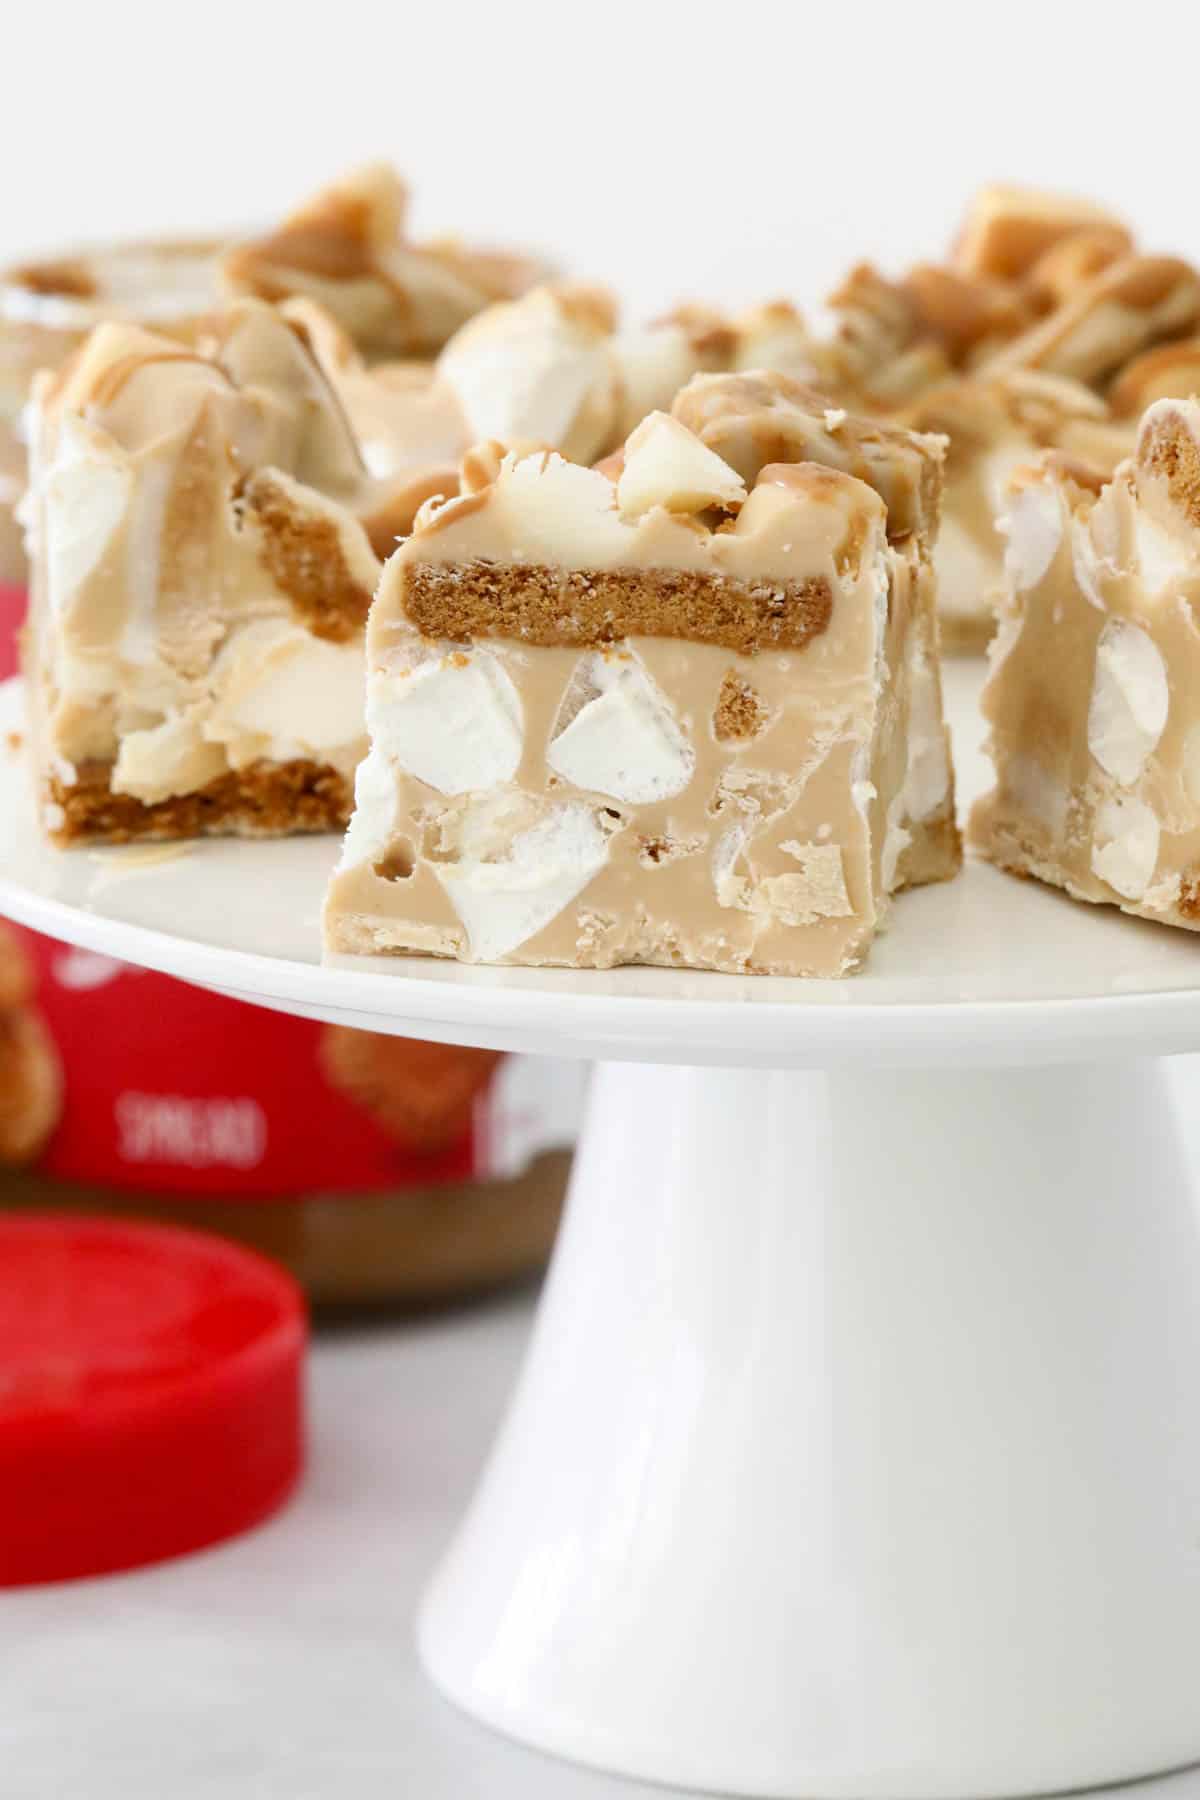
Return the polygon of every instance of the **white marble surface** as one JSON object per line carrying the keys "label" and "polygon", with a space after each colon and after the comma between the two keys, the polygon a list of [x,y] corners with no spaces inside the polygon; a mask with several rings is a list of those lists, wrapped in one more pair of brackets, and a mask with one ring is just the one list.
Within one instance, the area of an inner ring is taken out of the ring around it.
{"label": "white marble surface", "polygon": [[[410,1624],[419,1588],[472,1485],[507,1393],[530,1319],[530,1299],[521,1297],[431,1319],[335,1330],[321,1335],[312,1365],[312,1465],[305,1489],[282,1516],[256,1533],[222,1548],[128,1576],[0,1594],[0,1791],[6,1800],[450,1800],[645,1800],[662,1791],[571,1768],[504,1742],[454,1712],[429,1688],[416,1665]],[[1200,1770],[1138,1789],[1157,1800],[1200,1800]],[[1180,1092],[1196,1095],[1198,1074],[1194,1064]]]}

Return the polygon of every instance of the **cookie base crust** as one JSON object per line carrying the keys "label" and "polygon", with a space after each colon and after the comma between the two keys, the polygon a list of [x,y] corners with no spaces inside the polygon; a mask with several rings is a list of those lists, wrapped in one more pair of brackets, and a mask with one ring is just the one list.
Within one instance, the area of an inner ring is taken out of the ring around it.
{"label": "cookie base crust", "polygon": [[260,763],[221,776],[197,790],[151,803],[110,789],[112,765],[98,762],[81,765],[74,783],[67,785],[54,775],[47,782],[47,799],[57,811],[49,834],[59,846],[90,844],[111,845],[225,835],[259,837],[339,830],[345,826],[353,804],[352,780],[332,765],[299,759],[280,764]]}

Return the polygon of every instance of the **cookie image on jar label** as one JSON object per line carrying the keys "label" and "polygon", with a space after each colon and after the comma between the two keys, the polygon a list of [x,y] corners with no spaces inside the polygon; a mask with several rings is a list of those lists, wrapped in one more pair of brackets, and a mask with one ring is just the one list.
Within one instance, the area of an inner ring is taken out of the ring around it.
{"label": "cookie image on jar label", "polygon": [[433,1152],[442,1149],[469,1129],[477,1097],[483,1092],[502,1056],[499,1052],[454,1045],[433,1043],[330,1025],[321,1032],[319,1058],[329,1083],[363,1108],[387,1134],[415,1150]]}
{"label": "cookie image on jar label", "polygon": [[16,1166],[33,1161],[45,1146],[62,1114],[63,1080],[59,1056],[34,1001],[34,970],[24,947],[13,932],[0,923],[0,1164]]}

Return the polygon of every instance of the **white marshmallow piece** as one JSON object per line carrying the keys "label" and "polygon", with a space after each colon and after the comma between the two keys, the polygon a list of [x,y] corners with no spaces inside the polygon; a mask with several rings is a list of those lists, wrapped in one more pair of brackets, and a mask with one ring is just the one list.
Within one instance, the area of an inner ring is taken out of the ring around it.
{"label": "white marshmallow piece", "polygon": [[505,457],[493,494],[504,529],[514,548],[512,561],[583,567],[617,561],[629,551],[633,529],[620,518],[615,505],[613,484],[603,473],[571,463],[559,455]]}
{"label": "white marshmallow piece", "polygon": [[365,659],[361,639],[342,644],[320,639],[285,619],[253,620],[235,629],[216,657],[209,678],[213,699],[212,711],[204,726],[205,739],[227,745],[234,767],[263,755],[280,762],[309,756],[317,760],[357,746],[365,735],[364,717]]}
{"label": "white marshmallow piece", "polygon": [[580,462],[588,462],[600,451],[612,428],[616,399],[616,382],[606,334],[573,318],[550,291],[536,290],[519,301],[491,307],[453,337],[438,361],[438,376],[457,398],[473,440],[494,439],[502,443],[538,443],[561,450]]}
{"label": "white marshmallow piece", "polygon": [[1167,529],[1139,507],[1134,514],[1134,531],[1138,569],[1142,583],[1149,594],[1156,596],[1169,586],[1174,586],[1200,573],[1190,543],[1190,536],[1181,529],[1176,532]]}
{"label": "white marshmallow piece", "polygon": [[399,798],[394,772],[385,755],[377,748],[372,748],[356,770],[354,809],[344,840],[338,867],[339,871],[380,861],[387,853],[398,830]]}
{"label": "white marshmallow piece", "polygon": [[657,408],[669,407],[675,396],[699,369],[700,362],[687,331],[676,323],[665,323],[655,326],[647,326],[617,334],[612,341],[611,351],[619,379],[621,409],[617,424],[617,435],[622,439],[628,436],[645,417]]}
{"label": "white marshmallow piece", "polygon": [[484,861],[464,856],[454,863],[433,865],[467,931],[471,961],[498,962],[550,923],[582,890],[605,863],[608,855],[608,837],[591,806],[575,802],[559,807],[511,839],[506,857]]}
{"label": "white marshmallow piece", "polygon": [[1050,570],[1063,538],[1063,521],[1061,503],[1055,490],[1042,482],[1021,489],[1010,497],[1007,515],[996,522],[1006,537],[1005,567],[1007,576],[1017,591],[1028,591],[1037,587]]}
{"label": "white marshmallow piece", "polygon": [[683,424],[664,412],[650,413],[627,440],[623,470],[616,487],[619,510],[626,518],[639,518],[655,506],[682,512],[695,512],[711,506],[736,507],[745,502],[748,492],[740,476]]}
{"label": "white marshmallow piece", "polygon": [[228,766],[222,747],[205,740],[196,717],[177,713],[155,726],[127,732],[120,740],[117,758],[109,780],[113,792],[130,794],[150,804],[200,788],[225,773]]}
{"label": "white marshmallow piece", "polygon": [[1169,684],[1164,660],[1154,641],[1141,627],[1119,618],[1108,621],[1099,638],[1088,718],[1088,747],[1093,757],[1110,776],[1124,786],[1131,786],[1141,775],[1166,726],[1169,707]]}
{"label": "white marshmallow piece", "polygon": [[1097,809],[1094,828],[1094,844],[1091,860],[1092,871],[1125,899],[1141,900],[1153,877],[1158,857],[1160,834],[1159,820],[1149,806],[1135,796],[1117,796],[1106,799]]}
{"label": "white marshmallow piece", "polygon": [[696,754],[660,689],[633,656],[593,652],[581,660],[580,676],[594,693],[550,744],[545,757],[549,768],[576,787],[633,804],[657,802],[681,793],[692,779]]}
{"label": "white marshmallow piece", "polygon": [[513,780],[522,758],[523,720],[520,698],[508,673],[493,654],[478,649],[468,653],[456,649],[423,660],[402,673],[375,671],[369,681],[367,715],[373,743],[411,775],[444,795],[454,795],[487,789]]}
{"label": "white marshmallow piece", "polygon": [[1067,785],[1061,778],[1030,755],[1018,754],[1009,758],[1005,772],[1005,786],[1015,806],[1038,822],[1055,843],[1061,843],[1066,830],[1069,796]]}

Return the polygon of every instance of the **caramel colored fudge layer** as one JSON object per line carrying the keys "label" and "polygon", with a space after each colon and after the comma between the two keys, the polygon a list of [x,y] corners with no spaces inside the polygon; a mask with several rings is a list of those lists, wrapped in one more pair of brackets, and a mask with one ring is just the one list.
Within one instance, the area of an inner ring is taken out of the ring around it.
{"label": "caramel colored fudge layer", "polygon": [[355,767],[363,751],[364,624],[379,567],[355,512],[365,474],[342,410],[300,337],[268,306],[245,301],[214,322],[212,336],[192,346],[120,324],[100,326],[65,370],[37,382],[27,516],[34,600],[26,654],[35,752],[48,830],[61,842],[112,842],[222,832],[257,834],[330,828],[345,819]]}
{"label": "caramel colored fudge layer", "polygon": [[973,810],[970,838],[983,855],[1002,866],[1064,888],[1075,897],[1194,930],[1200,923],[1200,422],[1197,402],[1163,400],[1143,415],[1134,454],[1105,485],[1083,482],[1078,471],[1053,454],[1018,478],[1008,504],[1008,580],[985,698],[997,785]]}
{"label": "caramel colored fudge layer", "polygon": [[[470,961],[605,967],[626,963],[833,976],[858,966],[898,887],[953,875],[960,860],[937,663],[930,550],[936,525],[940,441],[875,428],[825,409],[821,396],[780,378],[755,375],[697,382],[677,400],[677,414],[696,408],[732,453],[727,461],[679,416],[652,413],[627,440],[617,480],[550,455],[474,457],[461,498],[422,509],[414,533],[387,563],[368,629],[370,754],[357,774],[356,809],[326,903],[326,939],[334,950],[427,952]],[[771,460],[780,444],[805,445],[806,460]]]}

